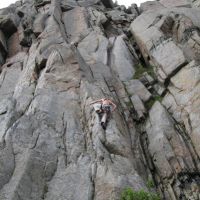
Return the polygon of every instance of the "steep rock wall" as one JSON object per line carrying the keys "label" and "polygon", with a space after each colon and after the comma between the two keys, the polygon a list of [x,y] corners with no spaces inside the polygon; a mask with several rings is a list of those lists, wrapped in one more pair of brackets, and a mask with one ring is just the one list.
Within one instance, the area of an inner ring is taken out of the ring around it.
{"label": "steep rock wall", "polygon": [[[128,10],[122,6],[114,6],[113,1],[87,0],[83,1],[63,0],[26,0],[19,1],[7,8],[0,10],[0,62],[1,66],[0,83],[0,200],[81,200],[97,200],[120,199],[120,193],[125,187],[130,187],[136,190],[148,190],[147,184],[148,180],[153,180],[163,199],[199,199],[199,167],[198,96],[198,68],[199,10],[190,2],[182,1],[176,2],[176,8],[171,8],[171,1],[163,1],[143,4],[139,10],[134,4]],[[89,104],[95,99],[106,97],[114,100],[117,105],[117,109],[110,119],[106,130],[101,129],[97,115]],[[145,73],[138,75],[141,63],[144,65]],[[147,73],[152,66],[155,72]],[[160,101],[155,101],[158,96]]]}

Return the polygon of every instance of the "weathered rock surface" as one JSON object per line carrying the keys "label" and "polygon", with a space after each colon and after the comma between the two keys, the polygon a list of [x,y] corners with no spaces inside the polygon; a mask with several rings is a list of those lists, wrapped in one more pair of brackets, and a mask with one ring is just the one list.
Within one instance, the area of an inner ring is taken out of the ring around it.
{"label": "weathered rock surface", "polygon": [[160,2],[163,6],[167,8],[170,7],[191,7],[192,5],[191,6],[191,1],[189,0],[174,0],[176,1],[172,0],[160,0]]}
{"label": "weathered rock surface", "polygon": [[[113,75],[110,61],[111,57],[109,50],[111,45],[108,38],[104,36],[103,27],[99,27],[107,21],[105,14],[107,7],[113,7],[112,1],[108,2],[102,1],[101,5],[93,1],[61,3],[57,1],[35,1],[36,10],[32,13],[27,12],[26,7],[31,6],[27,0],[23,5],[16,8],[16,12],[20,15],[20,22],[16,30],[17,34],[10,30],[10,38],[4,38],[4,29],[2,29],[0,41],[2,51],[9,54],[3,55],[6,63],[2,65],[0,91],[1,101],[0,113],[1,121],[0,142],[1,146],[0,155],[1,160],[0,173],[0,199],[4,200],[31,199],[37,200],[42,199],[70,199],[119,199],[121,190],[126,186],[130,186],[136,189],[146,188],[144,180],[137,170],[134,149],[131,138],[136,137],[137,132],[134,127],[130,128],[128,123],[125,119],[123,112],[117,111],[110,121],[106,131],[103,131],[98,122],[98,118],[89,105],[92,99],[99,98],[105,95],[112,98],[117,97],[114,91],[118,89],[112,83],[113,79],[120,83],[117,74]],[[113,45],[113,55],[118,54],[122,59],[124,54],[129,58],[127,67],[133,76],[134,70],[134,60],[122,37],[116,34],[117,41]],[[15,41],[15,45],[21,43],[22,48],[13,47],[10,41],[7,48],[6,40]],[[113,58],[115,66],[122,69],[119,58]],[[92,7],[87,7],[95,4],[103,10],[99,11]],[[91,10],[98,15],[90,19]],[[76,41],[78,48],[69,44]],[[144,169],[142,158],[140,162]],[[43,10],[49,6],[50,10]],[[116,123],[121,120],[125,123]],[[116,50],[122,46],[122,50]],[[66,5],[70,6],[69,10]]]}
{"label": "weathered rock surface", "polygon": [[157,10],[165,8],[164,7],[160,2],[156,1],[146,1],[148,2],[141,3],[140,7],[140,11],[143,12],[151,10],[155,10],[153,11]]}
{"label": "weathered rock surface", "polygon": [[[168,89],[169,89],[169,93],[166,96],[163,101],[164,105],[171,110],[173,114],[175,112],[174,116],[178,122],[179,121],[183,122],[188,133],[189,133],[198,154],[198,156],[200,152],[199,139],[199,134],[198,130],[199,124],[198,119],[199,119],[198,115],[199,111],[198,105],[199,103],[198,93],[199,89],[199,66],[192,62],[178,72],[175,76],[171,78],[171,84]],[[169,97],[170,95],[174,101],[175,99],[176,103],[174,109],[168,107],[173,104],[173,101],[169,101]]]}
{"label": "weathered rock surface", "polygon": [[200,156],[199,143],[199,94],[199,53],[198,55],[199,43],[199,9],[194,8],[194,2],[190,1],[174,1],[163,0],[155,2],[144,3],[141,8],[142,14],[133,21],[131,25],[131,31],[145,61],[147,69],[153,67],[154,75],[159,83],[153,84],[153,89],[150,88],[155,99],[157,98],[161,103],[157,101],[149,111],[149,117],[146,122],[146,131],[142,129],[143,135],[143,144],[146,153],[146,157],[151,157],[149,164],[151,170],[155,172],[155,178],[160,187],[166,199],[199,199],[199,171]]}
{"label": "weathered rock surface", "polygon": [[119,75],[119,79],[122,81],[124,81],[132,79],[135,71],[134,68],[133,56],[132,56],[123,39],[124,36],[122,35],[117,37],[114,42],[111,54],[111,68]]}
{"label": "weathered rock surface", "polygon": [[[148,191],[148,182],[150,176],[162,199],[170,200],[191,199],[198,200],[200,191],[200,130],[199,121],[200,117],[199,84],[200,76],[199,65],[200,39],[199,35],[200,21],[200,13],[198,8],[198,1],[183,0],[177,1],[166,0],[146,2],[139,9],[134,3],[128,10],[123,6],[117,6],[110,0],[34,0],[25,0],[16,3],[7,8],[0,10],[0,200],[119,200],[121,191],[128,186],[136,190],[144,189]],[[117,109],[110,117],[107,128],[103,130],[99,123],[99,118],[90,104],[92,101],[104,97],[112,99],[117,105]]]}
{"label": "weathered rock surface", "polygon": [[197,169],[197,163],[192,159],[194,150],[189,148],[189,141],[185,141],[184,134],[183,130],[175,122],[169,115],[162,105],[157,101],[153,106],[149,113],[149,120],[146,128],[149,141],[149,150],[151,155],[158,175],[161,180],[157,180],[160,182],[164,181],[167,186],[164,190],[167,196],[171,199],[184,193],[184,189],[177,191],[176,187],[181,184],[181,176],[177,179],[173,178],[178,174],[182,174],[186,173],[191,174],[195,173]]}
{"label": "weathered rock surface", "polygon": [[146,88],[140,81],[136,79],[135,81],[134,79],[126,82],[125,81],[126,88],[130,96],[135,95],[139,96],[142,101],[144,102],[148,101],[151,97],[151,94]]}

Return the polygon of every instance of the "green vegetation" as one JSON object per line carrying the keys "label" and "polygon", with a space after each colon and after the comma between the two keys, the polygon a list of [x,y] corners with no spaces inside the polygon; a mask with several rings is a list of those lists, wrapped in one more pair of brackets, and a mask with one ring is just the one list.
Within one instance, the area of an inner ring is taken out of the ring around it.
{"label": "green vegetation", "polygon": [[130,100],[129,102],[125,102],[125,103],[127,107],[128,108],[132,108],[133,106],[132,102]]}
{"label": "green vegetation", "polygon": [[155,95],[157,96],[153,96],[146,104],[145,102],[145,108],[146,106],[147,110],[150,110],[154,103],[157,101],[161,102],[163,98],[164,97],[162,97],[158,95]]}
{"label": "green vegetation", "polygon": [[151,76],[154,78],[156,77],[153,69],[153,66],[149,65],[148,67],[145,67],[140,63],[134,67],[136,70],[135,75],[134,73],[133,79],[139,79],[142,75],[145,71],[146,72]]}
{"label": "green vegetation", "polygon": [[134,191],[130,188],[126,188],[122,191],[120,200],[133,200],[134,196]]}
{"label": "green vegetation", "polygon": [[120,200],[160,200],[160,199],[159,195],[154,193],[146,192],[143,190],[138,191],[134,191],[130,188],[125,188],[122,193],[121,196]]}
{"label": "green vegetation", "polygon": [[148,189],[154,188],[155,187],[154,182],[152,179],[148,179],[147,181],[147,185]]}

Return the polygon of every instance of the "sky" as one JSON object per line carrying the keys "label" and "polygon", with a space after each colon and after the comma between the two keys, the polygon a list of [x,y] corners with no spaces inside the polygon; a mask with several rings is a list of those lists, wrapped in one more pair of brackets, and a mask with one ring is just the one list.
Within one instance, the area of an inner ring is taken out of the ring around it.
{"label": "sky", "polygon": [[[148,0],[118,0],[118,3],[121,5],[129,6],[130,5],[133,3],[136,3],[139,7],[140,3],[147,1]],[[17,1],[15,0],[0,0],[0,8],[2,8],[6,7],[15,2]]]}
{"label": "sky", "polygon": [[17,1],[15,0],[0,0],[0,8],[2,8],[6,7],[15,2]]}
{"label": "sky", "polygon": [[140,5],[140,4],[148,0],[117,0],[118,2],[118,4],[123,5],[125,5],[127,7],[134,3],[136,3],[139,7]]}

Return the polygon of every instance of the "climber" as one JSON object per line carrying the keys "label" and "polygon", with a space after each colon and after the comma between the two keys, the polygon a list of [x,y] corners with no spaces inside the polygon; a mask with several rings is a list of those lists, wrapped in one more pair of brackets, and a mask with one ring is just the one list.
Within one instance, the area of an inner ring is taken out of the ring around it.
{"label": "climber", "polygon": [[90,105],[98,103],[100,103],[100,107],[99,108],[95,109],[97,113],[102,115],[101,118],[101,127],[102,125],[103,129],[106,129],[106,123],[109,117],[110,113],[114,111],[116,108],[117,107],[110,99],[106,98],[102,98],[102,99],[97,100],[90,103]]}
{"label": "climber", "polygon": [[97,100],[90,103],[90,105],[97,103],[100,103],[101,105],[101,110],[97,112],[113,112],[116,108],[117,107],[110,99],[106,98],[102,98],[102,99]]}

